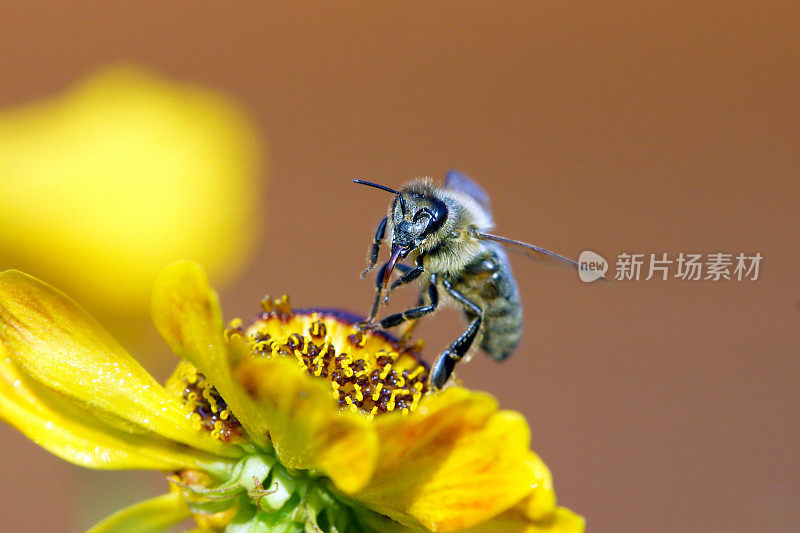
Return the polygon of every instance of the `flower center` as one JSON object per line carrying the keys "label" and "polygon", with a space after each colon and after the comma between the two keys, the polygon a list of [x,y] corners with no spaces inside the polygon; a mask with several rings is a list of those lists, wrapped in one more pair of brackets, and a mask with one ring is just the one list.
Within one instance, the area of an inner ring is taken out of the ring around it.
{"label": "flower center", "polygon": [[419,358],[417,345],[409,346],[380,331],[362,331],[358,330],[359,317],[342,311],[320,309],[292,310],[287,296],[274,300],[266,298],[261,301],[263,311],[253,323],[245,327],[240,319],[232,320],[225,336],[240,335],[249,343],[251,354],[256,357],[292,357],[310,375],[330,382],[332,396],[341,407],[365,413],[369,418],[386,412],[399,411],[405,414],[415,410],[421,398],[427,391],[428,369]]}
{"label": "flower center", "polygon": [[212,437],[227,442],[237,440],[244,434],[240,423],[227,407],[227,404],[217,391],[215,387],[207,380],[205,376],[190,365],[186,365],[182,375],[184,384],[183,395],[184,404],[192,411],[190,418],[197,427],[209,431]]}
{"label": "flower center", "polygon": [[[340,407],[364,414],[370,419],[379,414],[395,411],[407,414],[415,410],[428,388],[428,368],[418,357],[419,344],[408,345],[381,331],[359,331],[360,317],[341,311],[319,309],[292,310],[286,296],[276,300],[266,298],[261,301],[263,312],[247,327],[240,319],[232,320],[225,332],[225,339],[239,357],[284,357],[295,361],[308,375],[329,382],[332,397]],[[368,529],[365,524],[383,524],[390,520],[335,492],[315,473],[285,469],[271,450],[254,450],[247,447],[247,453],[230,471],[212,476],[200,471],[186,470],[174,473],[169,479],[183,495],[198,524],[208,529],[221,529],[231,524],[268,526],[268,531],[359,531]],[[246,440],[243,428],[211,382],[191,364],[183,361],[168,382],[168,387],[181,396],[197,428],[207,430],[214,438],[233,443]]]}

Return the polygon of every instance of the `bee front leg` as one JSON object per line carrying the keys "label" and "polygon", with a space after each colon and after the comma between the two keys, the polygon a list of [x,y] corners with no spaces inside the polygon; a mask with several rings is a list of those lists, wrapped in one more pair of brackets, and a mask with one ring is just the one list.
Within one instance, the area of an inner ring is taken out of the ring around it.
{"label": "bee front leg", "polygon": [[388,215],[379,222],[372,246],[370,252],[368,267],[361,273],[361,279],[363,279],[376,265],[380,250],[381,243],[385,236],[386,228],[388,220]]}
{"label": "bee front leg", "polygon": [[[414,281],[424,272],[423,262],[424,254],[420,254],[417,258],[415,268],[405,271],[404,275],[391,284],[391,286],[387,289],[384,300],[384,303],[388,303],[390,292],[403,285],[405,285]],[[383,278],[379,275],[379,279]]]}
{"label": "bee front leg", "polygon": [[[401,342],[406,343],[410,341],[413,331],[419,322],[419,319],[412,319],[402,324],[400,335]],[[428,296],[428,292],[424,287],[420,294],[417,303],[417,307],[423,307],[430,304],[430,300],[425,298]]]}
{"label": "bee front leg", "polygon": [[442,284],[448,294],[461,304],[475,316],[470,322],[467,328],[440,356],[433,365],[430,379],[432,390],[441,390],[451,376],[457,362],[461,360],[470,348],[478,332],[482,322],[483,310],[476,304],[467,298],[460,292],[454,288],[448,280],[443,280]]}
{"label": "bee front leg", "polygon": [[437,278],[436,274],[432,274],[427,288],[429,305],[424,305],[399,313],[391,315],[383,319],[380,323],[381,328],[385,329],[396,326],[402,323],[418,319],[436,310],[438,306],[438,291],[436,286]]}
{"label": "bee front leg", "polygon": [[[364,324],[372,324],[377,314],[381,301],[382,287],[383,289],[382,281],[386,270],[388,266],[388,262],[382,265],[376,278],[376,293],[374,302],[368,318]],[[403,264],[399,263],[394,266],[402,272],[406,273],[413,269],[412,268]]]}

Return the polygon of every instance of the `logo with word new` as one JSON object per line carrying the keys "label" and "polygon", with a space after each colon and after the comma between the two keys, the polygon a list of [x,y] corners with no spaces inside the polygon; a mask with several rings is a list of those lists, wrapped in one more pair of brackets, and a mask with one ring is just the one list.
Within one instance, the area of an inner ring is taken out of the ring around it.
{"label": "logo with word new", "polygon": [[609,267],[608,262],[601,256],[593,251],[585,250],[580,254],[578,263],[579,267],[578,271],[581,281],[586,282],[592,282],[603,278]]}

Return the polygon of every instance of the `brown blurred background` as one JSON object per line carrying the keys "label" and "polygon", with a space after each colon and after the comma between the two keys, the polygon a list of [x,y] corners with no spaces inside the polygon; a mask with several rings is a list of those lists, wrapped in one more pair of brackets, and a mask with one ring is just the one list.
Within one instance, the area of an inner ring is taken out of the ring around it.
{"label": "brown blurred background", "polygon": [[[295,305],[343,306],[366,312],[372,294],[371,283],[358,278],[375,225],[390,196],[352,185],[352,177],[370,178],[394,187],[417,175],[440,177],[455,167],[477,179],[492,196],[498,232],[575,256],[589,248],[613,261],[620,252],[762,253],[763,259],[758,281],[640,281],[601,286],[512,257],[526,312],[524,343],[515,356],[500,366],[480,356],[458,373],[468,386],[493,392],[505,407],[522,411],[532,425],[533,447],[552,468],[561,503],[586,516],[591,531],[779,532],[800,530],[799,390],[800,310],[798,198],[800,194],[800,8],[796,2],[519,3],[280,3],[233,7],[226,2],[72,3],[68,9],[52,4],[4,3],[0,10],[0,106],[8,107],[57,93],[91,71],[120,60],[144,65],[169,78],[207,84],[240,100],[268,139],[271,176],[264,199],[264,239],[245,274],[221,293],[227,316],[252,316],[263,293],[290,293]],[[164,490],[163,478],[153,474],[84,472],[53,457],[2,425],[0,508],[4,531],[79,531],[114,509]],[[420,328],[431,357],[464,327],[453,309],[441,312]],[[164,345],[154,342],[164,361],[147,365],[161,378],[174,361]],[[394,305],[414,299],[408,290]]]}

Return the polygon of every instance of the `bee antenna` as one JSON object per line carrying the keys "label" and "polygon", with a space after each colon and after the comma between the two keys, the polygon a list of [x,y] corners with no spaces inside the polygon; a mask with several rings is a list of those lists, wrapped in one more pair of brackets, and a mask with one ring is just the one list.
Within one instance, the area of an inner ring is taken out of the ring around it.
{"label": "bee antenna", "polygon": [[354,179],[353,182],[359,184],[365,185],[376,188],[395,194],[400,194],[398,191],[389,187],[372,182],[367,181],[358,179]]}
{"label": "bee antenna", "polygon": [[361,184],[383,190],[394,194],[398,196],[401,204],[402,211],[405,213],[406,209],[405,201],[401,193],[398,191],[389,187],[372,182],[367,181],[358,179],[354,179],[353,182],[357,184]]}

